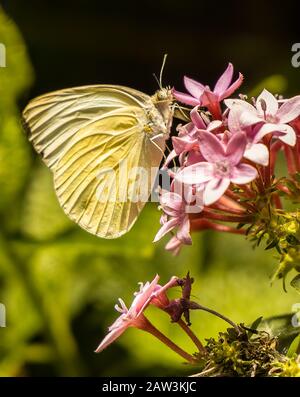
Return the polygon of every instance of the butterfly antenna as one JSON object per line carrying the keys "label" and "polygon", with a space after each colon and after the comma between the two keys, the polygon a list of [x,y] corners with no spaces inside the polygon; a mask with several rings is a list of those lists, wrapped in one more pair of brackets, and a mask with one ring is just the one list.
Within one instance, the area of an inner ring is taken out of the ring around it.
{"label": "butterfly antenna", "polygon": [[164,54],[163,60],[159,76],[159,84],[161,89],[163,88],[162,81],[163,74],[167,58],[168,54]]}
{"label": "butterfly antenna", "polygon": [[155,80],[157,83],[160,89],[161,87],[160,82],[155,73],[153,73],[153,78],[154,76]]}

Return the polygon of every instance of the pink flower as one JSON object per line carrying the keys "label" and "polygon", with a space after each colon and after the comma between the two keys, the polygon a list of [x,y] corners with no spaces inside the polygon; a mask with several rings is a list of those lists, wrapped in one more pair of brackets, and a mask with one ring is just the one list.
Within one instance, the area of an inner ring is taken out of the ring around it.
{"label": "pink flower", "polygon": [[203,199],[205,205],[209,205],[217,201],[224,193],[232,182],[236,184],[246,184],[256,178],[257,172],[255,168],[247,164],[240,163],[246,150],[247,140],[246,135],[242,132],[238,132],[231,136],[227,144],[220,141],[213,133],[206,131],[201,131],[199,142],[200,151],[207,162],[202,162],[196,163],[183,169],[176,177],[181,183],[190,184],[205,184]]}
{"label": "pink flower", "polygon": [[247,139],[247,144],[246,149],[244,155],[245,158],[256,163],[264,166],[268,165],[269,161],[269,151],[267,147],[262,143],[258,143],[261,139],[259,132],[260,128],[260,125],[252,125],[248,127],[242,126],[240,120],[240,115],[242,111],[243,111],[239,105],[234,105],[231,109],[228,116],[228,127],[229,131],[233,134],[241,131],[245,132]]}
{"label": "pink flower", "polygon": [[260,125],[260,127],[256,137],[256,141],[260,140],[267,134],[271,133],[277,137],[283,142],[291,146],[294,146],[296,142],[296,135],[294,130],[288,123],[290,122],[300,115],[300,96],[294,97],[286,101],[279,107],[279,104],[277,100],[271,93],[264,89],[262,93],[258,96],[255,107],[243,100],[238,99],[226,100],[225,103],[229,108],[238,105],[240,122],[243,127],[248,127],[256,124]]}
{"label": "pink flower", "polygon": [[185,76],[184,79],[184,83],[185,87],[189,94],[187,94],[174,90],[173,89],[173,94],[176,99],[181,102],[188,105],[195,106],[204,106],[208,108],[214,117],[220,118],[221,113],[219,103],[225,98],[229,96],[242,84],[243,78],[242,74],[240,72],[238,79],[232,84],[230,84],[232,80],[233,74],[233,66],[230,62],[227,68],[218,80],[212,92],[209,86],[204,86],[204,85],[196,81]]}
{"label": "pink flower", "polygon": [[186,205],[187,205],[182,196],[174,192],[165,192],[161,194],[160,201],[161,206],[164,212],[161,218],[161,222],[162,226],[154,238],[154,242],[156,242],[162,238],[165,235],[176,227],[177,227],[177,235],[178,239],[187,244],[191,244],[191,238],[189,232],[190,228],[190,224],[188,215],[186,212]]}
{"label": "pink flower", "polygon": [[122,299],[119,299],[121,307],[117,305],[115,307],[116,310],[121,313],[120,317],[109,327],[109,331],[108,335],[104,338],[96,350],[97,354],[103,350],[125,332],[127,328],[134,327],[148,331],[147,330],[149,323],[147,319],[143,313],[146,308],[149,304],[151,300],[153,292],[156,291],[157,295],[157,289],[159,278],[157,274],[151,283],[148,282],[145,284],[140,283],[140,291],[135,293],[135,297],[132,303],[130,308],[128,309]]}

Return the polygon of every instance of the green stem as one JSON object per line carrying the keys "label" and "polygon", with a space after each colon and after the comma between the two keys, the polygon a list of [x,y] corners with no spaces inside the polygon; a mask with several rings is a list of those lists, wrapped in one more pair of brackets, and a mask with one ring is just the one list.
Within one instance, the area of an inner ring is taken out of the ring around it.
{"label": "green stem", "polygon": [[232,321],[230,319],[214,310],[203,306],[197,303],[193,302],[193,309],[197,309],[205,311],[210,313],[220,318],[230,324],[236,331],[240,333],[240,327]]}

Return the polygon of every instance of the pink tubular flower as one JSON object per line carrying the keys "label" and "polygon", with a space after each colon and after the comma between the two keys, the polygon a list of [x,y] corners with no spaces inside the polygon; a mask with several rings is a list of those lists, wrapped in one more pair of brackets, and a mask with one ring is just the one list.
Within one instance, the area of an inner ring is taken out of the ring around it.
{"label": "pink tubular flower", "polygon": [[204,106],[208,108],[214,117],[220,118],[221,112],[219,103],[224,99],[231,95],[242,83],[243,79],[243,75],[240,72],[238,79],[232,84],[230,84],[232,80],[234,70],[233,66],[230,62],[227,68],[218,80],[212,92],[209,86],[204,86],[204,85],[196,81],[185,76],[184,79],[184,83],[185,87],[190,94],[186,94],[175,90],[173,90],[173,94],[176,99],[181,102],[188,105],[195,106]]}
{"label": "pink tubular flower", "polygon": [[239,106],[239,116],[241,125],[245,128],[256,124],[261,125],[255,140],[260,140],[266,135],[270,133],[279,138],[283,142],[291,146],[294,146],[296,142],[296,135],[294,129],[288,124],[300,115],[300,96],[294,97],[286,101],[279,107],[279,104],[277,100],[271,93],[264,89],[262,93],[258,97],[256,101],[256,107],[243,100],[237,99],[230,99],[225,101],[225,104],[231,109],[235,106]]}
{"label": "pink tubular flower", "polygon": [[182,196],[174,192],[166,192],[161,194],[160,201],[164,213],[161,218],[161,222],[162,226],[154,238],[154,242],[156,242],[162,238],[165,235],[176,227],[178,227],[177,234],[178,239],[182,241],[186,244],[191,244],[191,238],[189,233],[190,225],[189,218],[185,211],[186,204]]}
{"label": "pink tubular flower", "polygon": [[147,330],[148,324],[149,323],[147,319],[143,313],[146,308],[149,304],[151,300],[153,292],[156,291],[157,295],[157,289],[159,278],[157,274],[151,283],[148,282],[145,284],[140,283],[140,291],[135,293],[135,297],[132,303],[130,308],[128,309],[122,299],[119,299],[121,307],[117,305],[115,307],[116,310],[121,313],[120,317],[109,327],[109,331],[108,335],[104,338],[96,350],[97,354],[103,350],[109,345],[117,339],[120,335],[124,333],[127,328],[131,327],[135,327],[140,329]]}
{"label": "pink tubular flower", "polygon": [[239,132],[232,135],[226,145],[222,142],[213,134],[207,131],[201,131],[199,142],[200,151],[207,162],[202,162],[196,163],[183,169],[176,177],[181,183],[190,184],[206,184],[203,197],[205,205],[209,205],[217,201],[225,193],[231,182],[238,184],[246,184],[256,178],[257,172],[255,168],[247,164],[241,163],[247,144],[247,139],[245,133]]}

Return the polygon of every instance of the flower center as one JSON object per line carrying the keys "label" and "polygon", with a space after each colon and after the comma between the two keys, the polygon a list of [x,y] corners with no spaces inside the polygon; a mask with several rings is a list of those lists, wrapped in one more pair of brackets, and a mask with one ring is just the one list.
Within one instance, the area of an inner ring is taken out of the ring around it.
{"label": "flower center", "polygon": [[278,122],[278,118],[275,116],[270,114],[266,114],[265,117],[266,122],[272,123],[276,123]]}
{"label": "flower center", "polygon": [[231,167],[230,163],[226,160],[222,160],[216,163],[215,164],[215,175],[219,177],[225,177],[229,176],[229,175],[231,171]]}

